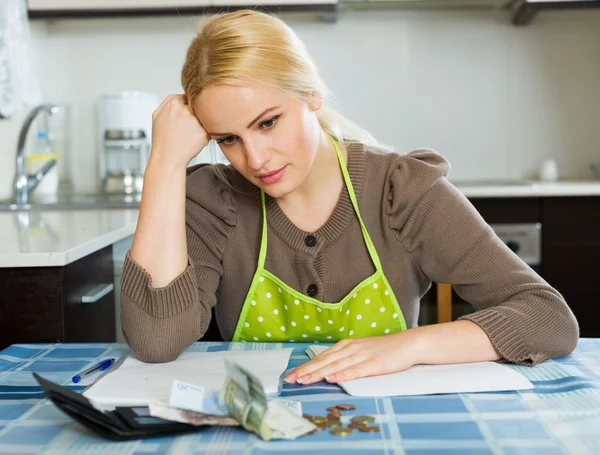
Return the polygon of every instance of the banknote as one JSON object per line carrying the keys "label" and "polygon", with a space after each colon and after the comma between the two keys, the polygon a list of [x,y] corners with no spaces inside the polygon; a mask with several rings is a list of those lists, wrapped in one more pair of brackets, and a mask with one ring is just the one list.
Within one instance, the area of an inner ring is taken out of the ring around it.
{"label": "banknote", "polygon": [[210,425],[229,426],[239,426],[239,422],[231,417],[227,417],[211,415],[201,413],[172,407],[165,403],[153,402],[148,404],[150,416],[157,417],[167,420],[190,424],[196,426]]}
{"label": "banknote", "polygon": [[316,429],[316,425],[291,411],[290,409],[277,400],[268,402],[267,410],[265,418],[265,425],[272,430],[272,439],[294,439]]}
{"label": "banknote", "polygon": [[172,386],[169,402],[170,407],[189,410],[204,414],[209,414],[219,416],[228,416],[228,410],[221,407],[219,403],[219,396],[220,392],[208,389],[199,385],[186,383],[178,380],[174,380]]}
{"label": "banknote", "polygon": [[299,416],[302,416],[303,412],[302,411],[302,404],[300,401],[284,399],[277,398],[272,400],[268,402],[270,403],[272,401],[277,403],[287,408],[295,414]]}
{"label": "banknote", "polygon": [[259,379],[247,370],[237,364],[225,360],[227,376],[220,395],[220,406],[227,409],[230,416],[237,420],[244,428],[257,434],[264,440],[276,439],[294,439],[317,428],[313,423],[303,418],[288,406],[275,400],[269,402]]}
{"label": "banknote", "polygon": [[256,377],[238,365],[225,360],[227,376],[221,390],[220,399],[220,406],[225,408],[229,411],[229,415],[235,419],[246,429],[260,435],[263,439],[268,440],[272,439],[273,433],[272,429],[267,426],[264,418],[267,410],[267,398],[261,383]]}

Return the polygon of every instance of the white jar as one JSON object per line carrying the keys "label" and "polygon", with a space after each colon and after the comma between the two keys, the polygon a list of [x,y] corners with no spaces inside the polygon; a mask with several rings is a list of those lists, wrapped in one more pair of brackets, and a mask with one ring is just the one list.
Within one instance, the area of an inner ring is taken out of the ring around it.
{"label": "white jar", "polygon": [[551,182],[556,182],[559,178],[558,166],[556,160],[552,159],[545,159],[542,163],[540,167],[539,177],[541,181]]}

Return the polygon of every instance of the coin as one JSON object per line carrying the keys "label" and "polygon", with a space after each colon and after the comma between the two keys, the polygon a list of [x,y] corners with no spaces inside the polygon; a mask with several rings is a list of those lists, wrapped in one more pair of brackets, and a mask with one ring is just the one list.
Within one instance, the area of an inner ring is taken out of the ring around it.
{"label": "coin", "polygon": [[318,425],[320,424],[324,424],[327,422],[327,418],[323,416],[315,416],[312,418],[312,422]]}
{"label": "coin", "polygon": [[317,426],[316,430],[313,431],[322,431],[329,428],[327,424],[321,424],[317,425]]}
{"label": "coin", "polygon": [[339,427],[341,428],[335,428],[331,430],[331,432],[333,435],[340,436],[347,436],[351,434],[352,434],[353,430],[350,428],[343,428]]}
{"label": "coin", "polygon": [[326,410],[329,412],[339,412],[340,409],[338,407],[334,406],[331,406],[326,408]]}
{"label": "coin", "polygon": [[311,421],[313,420],[313,416],[307,414],[303,414],[302,417],[307,420]]}
{"label": "coin", "polygon": [[375,422],[376,419],[374,417],[370,416],[354,416],[356,417],[352,417],[351,421],[354,422],[366,423]]}
{"label": "coin", "polygon": [[341,410],[355,410],[356,408],[354,405],[350,404],[337,404],[336,407]]}
{"label": "coin", "polygon": [[334,415],[340,417],[342,416],[342,412],[336,409],[333,411],[329,411],[328,415]]}
{"label": "coin", "polygon": [[327,419],[330,420],[340,420],[340,417],[342,417],[338,414],[331,413],[327,414]]}
{"label": "coin", "polygon": [[380,427],[376,426],[364,426],[357,429],[362,432],[371,433],[380,432]]}
{"label": "coin", "polygon": [[348,428],[360,429],[361,428],[366,427],[366,425],[365,423],[357,422],[350,422],[352,423],[348,424]]}
{"label": "coin", "polygon": [[327,423],[327,425],[331,428],[341,427],[342,425],[342,423],[338,420],[328,420]]}

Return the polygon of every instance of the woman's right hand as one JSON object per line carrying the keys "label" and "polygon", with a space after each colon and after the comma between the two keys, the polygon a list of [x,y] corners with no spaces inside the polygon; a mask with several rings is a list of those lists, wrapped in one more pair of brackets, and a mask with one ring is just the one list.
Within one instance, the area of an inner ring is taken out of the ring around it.
{"label": "woman's right hand", "polygon": [[185,94],[171,94],[166,97],[161,104],[152,114],[152,147],[151,158],[159,157],[163,163],[166,161],[186,168],[189,163],[208,143],[210,139],[202,126],[187,104]]}

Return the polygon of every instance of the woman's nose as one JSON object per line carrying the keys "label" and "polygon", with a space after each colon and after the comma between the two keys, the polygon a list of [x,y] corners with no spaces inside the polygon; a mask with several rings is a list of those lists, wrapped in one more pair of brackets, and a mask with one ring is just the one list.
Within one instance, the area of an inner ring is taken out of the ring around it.
{"label": "woman's nose", "polygon": [[259,170],[264,169],[265,165],[269,162],[270,158],[270,153],[266,152],[264,148],[256,144],[252,143],[246,143],[246,149],[247,159],[249,167],[255,170]]}

